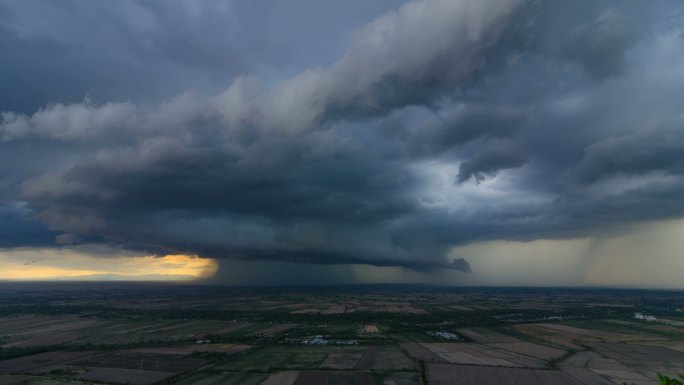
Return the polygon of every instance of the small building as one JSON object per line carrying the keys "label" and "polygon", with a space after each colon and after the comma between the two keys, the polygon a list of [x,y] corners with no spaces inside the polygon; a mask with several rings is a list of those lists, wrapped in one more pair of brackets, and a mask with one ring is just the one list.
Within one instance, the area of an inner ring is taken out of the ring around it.
{"label": "small building", "polygon": [[646,315],[643,313],[634,313],[634,319],[643,320],[644,320],[648,322],[652,322],[657,321],[657,318],[654,316],[650,315]]}
{"label": "small building", "polygon": [[459,340],[459,338],[457,334],[448,332],[439,331],[437,332],[428,332],[428,334],[441,339],[449,341],[455,341]]}

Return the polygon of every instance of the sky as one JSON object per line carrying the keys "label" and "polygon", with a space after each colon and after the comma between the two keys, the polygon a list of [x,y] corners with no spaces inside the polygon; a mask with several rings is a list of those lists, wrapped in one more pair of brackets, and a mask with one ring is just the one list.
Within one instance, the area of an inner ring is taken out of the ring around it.
{"label": "sky", "polygon": [[680,0],[424,0],[152,1],[0,0],[0,280],[180,280],[231,285],[422,283],[445,285],[584,286],[683,288],[684,236],[684,5]]}

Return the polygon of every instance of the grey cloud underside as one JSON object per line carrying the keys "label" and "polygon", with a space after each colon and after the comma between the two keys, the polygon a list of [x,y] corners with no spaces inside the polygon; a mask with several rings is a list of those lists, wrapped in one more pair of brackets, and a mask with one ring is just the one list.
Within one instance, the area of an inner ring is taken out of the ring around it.
{"label": "grey cloud underside", "polygon": [[[107,11],[115,32],[103,30],[81,20],[70,29],[93,29],[101,41],[120,42],[120,36],[139,36],[141,26],[123,18],[132,12],[144,20],[157,20],[148,32],[152,46],[116,45],[122,54],[167,63],[160,73],[172,89],[195,89],[160,99],[161,87],[149,87],[146,99],[122,98],[103,84],[112,102],[74,101],[73,95],[83,88],[50,89],[51,104],[29,111],[4,101],[0,138],[0,192],[4,201],[26,202],[11,218],[38,220],[48,227],[28,233],[57,235],[60,245],[96,239],[132,247],[202,254],[208,257],[324,264],[364,264],[402,267],[420,271],[445,268],[471,271],[466,260],[446,258],[451,247],[481,240],[558,238],[603,234],[636,222],[681,217],[684,213],[683,125],[684,46],[682,24],[672,21],[673,15],[682,15],[682,5],[674,1],[612,3],[608,1],[480,1],[423,0],[410,2],[379,17],[365,15],[343,50],[320,47],[322,62],[300,63],[279,50],[228,56],[220,47],[232,48],[239,33],[221,24],[224,19],[240,24],[257,11],[243,5],[213,11],[211,3],[200,3],[191,20],[161,3],[78,3],[78,11],[90,15]],[[49,54],[45,42],[19,37],[15,21],[0,18],[1,53],[18,52],[42,77],[56,70],[34,60]],[[96,72],[76,73],[85,63],[79,61],[69,73],[78,82],[102,76]],[[219,91],[198,73],[226,74]],[[196,42],[201,26],[222,32]],[[268,61],[274,56],[288,58],[282,73]],[[27,8],[8,13],[38,18],[36,11]],[[65,31],[67,49],[83,43]],[[122,84],[121,95],[134,95],[137,87]],[[16,73],[17,58],[2,73]],[[365,7],[377,15],[380,1]],[[92,53],[100,61],[115,53]],[[280,30],[277,19],[268,28]]]}

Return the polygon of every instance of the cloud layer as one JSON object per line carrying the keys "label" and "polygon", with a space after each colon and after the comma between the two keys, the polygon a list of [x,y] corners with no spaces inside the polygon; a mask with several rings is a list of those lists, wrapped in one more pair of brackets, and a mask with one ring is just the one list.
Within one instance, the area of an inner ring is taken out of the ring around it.
{"label": "cloud layer", "polygon": [[[399,266],[418,271],[454,269],[470,272],[469,262],[449,252],[455,247],[481,241],[557,239],[616,233],[635,223],[683,216],[684,166],[683,89],[684,73],[683,6],[675,1],[613,3],[608,1],[416,0],[401,4],[377,0],[345,10],[336,21],[307,18],[291,9],[272,20],[267,18],[276,7],[198,2],[184,10],[138,2],[40,3],[2,5],[0,59],[3,78],[14,75],[0,101],[0,220],[5,246],[84,243],[103,242],[148,252],[196,254],[205,257],[252,261],[271,260],[300,263]],[[50,10],[64,26],[51,35],[44,13]],[[289,39],[276,33],[293,20],[302,22]],[[306,1],[295,1],[292,8],[309,6]],[[102,73],[105,63],[111,63],[111,73]]]}

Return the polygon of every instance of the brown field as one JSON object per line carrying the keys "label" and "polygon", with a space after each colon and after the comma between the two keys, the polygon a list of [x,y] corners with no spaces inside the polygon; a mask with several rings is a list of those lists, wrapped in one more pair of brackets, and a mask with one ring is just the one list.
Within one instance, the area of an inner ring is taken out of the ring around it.
{"label": "brown field", "polygon": [[567,373],[588,385],[598,385],[628,382],[640,385],[645,384],[658,384],[655,380],[656,376],[645,374],[634,367],[630,367],[612,358],[603,357],[597,353],[589,351],[582,351],[572,356],[559,364],[562,371]]}
{"label": "brown field", "polygon": [[506,359],[490,354],[485,350],[483,345],[469,344],[439,343],[423,343],[422,345],[449,363],[468,365],[502,366],[511,367],[520,367],[522,366]]}
{"label": "brown field", "polygon": [[543,327],[539,324],[524,324],[514,326],[515,330],[526,334],[532,337],[543,340],[553,345],[575,350],[583,350],[581,343],[599,342],[601,339],[594,337],[590,337],[584,334],[578,334],[566,333],[556,329]]}
{"label": "brown field", "polygon": [[351,369],[355,367],[365,353],[366,348],[349,348],[328,354],[320,367],[322,368],[335,369]]}
{"label": "brown field", "polygon": [[429,385],[547,385],[551,384],[556,385],[583,385],[568,374],[556,371],[544,370],[487,367],[467,366],[444,364],[427,364],[427,377]]}
{"label": "brown field", "polygon": [[[596,353],[621,363],[626,369],[619,368],[621,372],[637,373],[651,379],[656,378],[658,372],[669,375],[675,375],[684,373],[684,353],[664,347],[633,344],[593,344],[592,347]],[[605,372],[605,374],[624,380],[627,377],[620,373]],[[605,368],[600,367],[592,371],[598,373]]]}
{"label": "brown field", "polygon": [[334,305],[325,310],[321,311],[321,314],[340,314],[344,313],[346,309],[345,305]]}
{"label": "brown field", "polygon": [[85,372],[78,375],[78,378],[84,380],[95,381],[112,382],[120,384],[141,385],[147,385],[155,383],[175,375],[173,373],[161,372],[145,370],[141,371],[136,369],[107,368],[85,367]]}
{"label": "brown field", "polygon": [[377,351],[377,347],[373,346],[369,346],[365,351],[362,357],[357,363],[355,368],[358,370],[370,370],[374,366],[376,359]]}
{"label": "brown field", "polygon": [[421,385],[422,383],[419,373],[415,372],[406,372],[378,373],[374,373],[375,377],[376,384],[381,385]]}
{"label": "brown field", "polygon": [[245,328],[249,326],[249,324],[245,323],[233,323],[233,324],[226,326],[218,327],[217,329],[207,330],[208,334],[223,334],[233,332]]}
{"label": "brown field", "polygon": [[328,380],[329,376],[329,372],[313,371],[303,371],[297,378],[293,385],[327,385]]}
{"label": "brown field", "polygon": [[376,383],[372,375],[368,372],[359,372],[343,371],[337,372],[303,371],[292,385],[375,385]]}
{"label": "brown field", "polygon": [[561,324],[546,323],[534,324],[545,329],[549,329],[555,331],[565,334],[575,335],[586,336],[597,338],[602,338],[605,334],[604,332],[579,328]]}
{"label": "brown field", "polygon": [[213,352],[218,353],[233,354],[248,350],[252,346],[241,344],[197,344],[193,345],[188,345],[184,346],[141,348],[130,350],[133,351],[143,353],[170,354],[188,355],[194,352]]}
{"label": "brown field", "polygon": [[273,374],[266,379],[261,385],[293,385],[301,372],[295,371],[283,371],[279,372]]}
{"label": "brown field", "polygon": [[74,341],[80,337],[79,330],[97,325],[100,321],[93,319],[82,318],[74,316],[62,316],[60,317],[13,317],[3,318],[0,324],[2,347],[24,347],[62,344]]}
{"label": "brown field", "polygon": [[254,336],[259,335],[273,335],[278,334],[285,331],[293,328],[298,325],[292,324],[274,324],[274,325],[261,329],[251,334],[252,335]]}
{"label": "brown field", "polygon": [[136,369],[174,373],[177,373],[196,368],[206,365],[210,361],[194,359],[176,354],[163,354],[147,353],[131,350],[123,350],[119,351],[107,352],[76,360],[69,361],[68,365],[77,366],[130,369]]}
{"label": "brown field", "polygon": [[72,360],[87,357],[98,352],[50,352],[38,354],[0,361],[0,373],[12,373],[29,372],[39,368]]}
{"label": "brown field", "polygon": [[599,343],[591,346],[598,354],[615,359],[628,366],[652,366],[665,364],[678,367],[684,367],[684,353],[664,347],[635,344],[613,344]]}
{"label": "brown field", "polygon": [[643,342],[639,342],[639,344],[644,345],[655,346],[659,346],[664,347],[684,353],[684,341],[645,341]]}
{"label": "brown field", "polygon": [[330,375],[326,385],[375,385],[375,382],[372,376],[369,372],[335,372]]}
{"label": "brown field", "polygon": [[402,352],[392,346],[379,346],[375,355],[374,363],[371,370],[378,371],[388,371],[411,370],[416,369],[416,364]]}
{"label": "brown field", "polygon": [[423,346],[419,343],[401,343],[400,345],[403,349],[407,351],[409,355],[417,359],[425,362],[446,363],[447,361],[442,358]]}
{"label": "brown field", "polygon": [[463,328],[457,329],[457,332],[471,339],[476,342],[481,343],[497,343],[516,342],[521,341],[514,337],[499,333],[491,330],[487,328],[479,327],[472,327],[470,328]]}
{"label": "brown field", "polygon": [[550,360],[562,357],[566,352],[565,350],[558,349],[546,346],[520,341],[522,342],[489,343],[487,346],[515,353],[533,357],[545,361],[550,361]]}
{"label": "brown field", "polygon": [[423,346],[450,363],[468,365],[498,366],[509,367],[543,368],[547,366],[546,360],[542,360],[527,356],[515,353],[511,351],[497,349],[486,345],[471,343],[422,343]]}
{"label": "brown field", "polygon": [[314,308],[305,308],[307,309],[303,309],[292,311],[291,314],[319,314],[323,311],[322,309]]}

